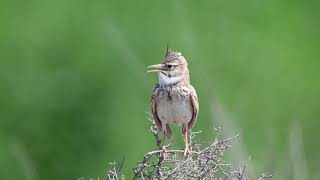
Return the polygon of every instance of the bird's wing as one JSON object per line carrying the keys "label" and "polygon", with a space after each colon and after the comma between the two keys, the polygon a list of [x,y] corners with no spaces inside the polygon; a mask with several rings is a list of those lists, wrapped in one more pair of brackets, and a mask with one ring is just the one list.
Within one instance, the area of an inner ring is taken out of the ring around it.
{"label": "bird's wing", "polygon": [[188,124],[188,129],[191,129],[194,125],[197,119],[198,114],[199,110],[199,104],[197,95],[195,90],[193,86],[190,85],[190,87],[191,91],[189,95],[192,108],[192,116],[191,120]]}
{"label": "bird's wing", "polygon": [[170,139],[172,136],[172,131],[168,124],[167,124],[163,127],[162,123],[157,113],[157,102],[158,92],[159,94],[158,89],[159,91],[158,86],[156,86],[153,92],[152,99],[151,97],[152,108],[152,112],[154,121],[159,130],[164,133],[167,138]]}
{"label": "bird's wing", "polygon": [[157,105],[156,100],[158,92],[157,87],[155,87],[155,90],[154,88],[153,93],[151,99],[152,112],[153,118],[155,122],[156,125],[161,132],[162,130],[162,124],[157,114]]}

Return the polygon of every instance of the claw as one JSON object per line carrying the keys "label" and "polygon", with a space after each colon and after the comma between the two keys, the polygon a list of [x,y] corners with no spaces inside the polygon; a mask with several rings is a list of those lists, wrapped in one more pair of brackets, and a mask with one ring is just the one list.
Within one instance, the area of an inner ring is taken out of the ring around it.
{"label": "claw", "polygon": [[188,158],[187,157],[190,153],[189,147],[187,145],[184,150],[184,158]]}
{"label": "claw", "polygon": [[162,149],[162,153],[161,153],[164,160],[168,159],[169,157],[168,152],[165,146],[163,146]]}

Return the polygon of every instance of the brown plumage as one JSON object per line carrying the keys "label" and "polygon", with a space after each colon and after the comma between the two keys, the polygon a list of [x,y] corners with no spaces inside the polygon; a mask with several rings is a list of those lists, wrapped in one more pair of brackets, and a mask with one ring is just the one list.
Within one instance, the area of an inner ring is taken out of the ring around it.
{"label": "brown plumage", "polygon": [[159,80],[155,88],[154,88],[151,101],[153,118],[159,130],[163,132],[167,138],[171,138],[172,134],[169,124],[175,123],[181,125],[182,125],[182,132],[185,137],[185,148],[184,155],[186,156],[189,152],[188,138],[188,134],[189,130],[193,127],[197,119],[199,109],[199,105],[197,96],[196,92],[194,88],[190,83],[188,64],[184,57],[178,52],[174,52],[169,48],[162,63],[159,64],[147,67],[153,69],[147,72],[159,72]]}

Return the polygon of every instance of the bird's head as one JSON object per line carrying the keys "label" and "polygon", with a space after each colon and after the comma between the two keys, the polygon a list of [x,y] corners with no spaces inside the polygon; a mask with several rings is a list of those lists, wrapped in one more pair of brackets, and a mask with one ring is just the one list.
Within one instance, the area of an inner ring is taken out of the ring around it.
{"label": "bird's head", "polygon": [[147,72],[155,72],[159,73],[159,84],[162,85],[169,85],[183,83],[190,83],[189,76],[188,64],[186,60],[181,54],[180,52],[175,52],[170,49],[168,49],[165,57],[162,63],[160,64],[152,65],[148,67],[149,71]]}

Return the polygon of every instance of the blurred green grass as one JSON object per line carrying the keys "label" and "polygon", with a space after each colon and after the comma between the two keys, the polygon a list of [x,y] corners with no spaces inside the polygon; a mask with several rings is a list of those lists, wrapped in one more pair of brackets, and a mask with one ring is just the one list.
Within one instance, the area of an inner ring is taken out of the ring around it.
{"label": "blurred green grass", "polygon": [[[297,121],[301,127],[303,138],[303,147],[310,179],[318,177],[320,143],[317,139],[319,126],[320,61],[319,40],[319,14],[317,1],[223,1],[219,0],[198,2],[192,1],[83,1],[68,0],[46,1],[32,0],[24,2],[15,0],[9,1],[0,1],[0,132],[0,179],[74,179],[80,177],[103,177],[106,171],[108,161],[126,159],[124,173],[128,176],[132,175],[131,169],[144,153],[154,148],[154,141],[147,131],[149,124],[145,112],[149,112],[149,102],[152,89],[157,79],[146,74],[145,67],[150,64],[158,63],[162,60],[167,43],[174,49],[182,52],[189,62],[192,82],[197,90],[200,101],[200,115],[195,129],[204,131],[201,137],[204,142],[213,139],[212,129],[217,126],[213,109],[213,103],[219,103],[231,118],[232,123],[237,127],[234,131],[240,131],[244,146],[251,158],[255,171],[269,167],[275,170],[275,175],[280,179],[291,179],[292,174],[289,144],[290,125]],[[177,129],[173,140],[181,143]]]}

